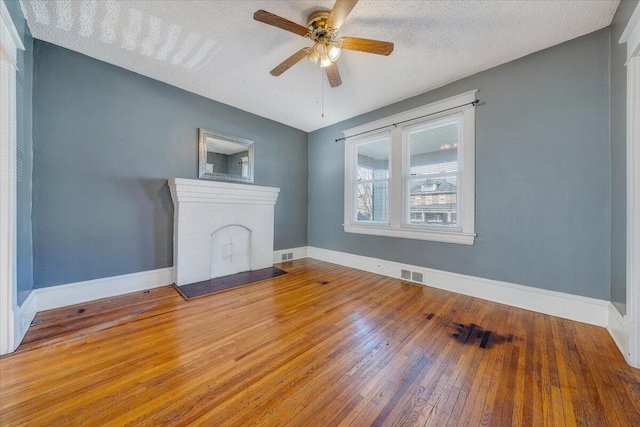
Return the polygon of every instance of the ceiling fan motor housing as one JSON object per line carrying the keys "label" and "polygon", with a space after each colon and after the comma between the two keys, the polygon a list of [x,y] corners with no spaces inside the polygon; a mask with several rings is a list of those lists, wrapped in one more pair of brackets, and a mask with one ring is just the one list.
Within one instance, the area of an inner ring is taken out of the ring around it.
{"label": "ceiling fan motor housing", "polygon": [[310,15],[307,22],[307,26],[310,31],[309,38],[315,41],[325,42],[329,42],[335,35],[336,31],[333,29],[328,27],[327,24],[329,16],[329,11],[316,11]]}

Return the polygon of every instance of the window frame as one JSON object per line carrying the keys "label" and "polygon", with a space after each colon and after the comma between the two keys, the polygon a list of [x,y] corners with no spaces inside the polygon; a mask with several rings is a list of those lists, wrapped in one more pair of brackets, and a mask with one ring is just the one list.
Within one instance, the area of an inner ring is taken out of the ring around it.
{"label": "window frame", "polygon": [[[474,244],[476,235],[475,228],[475,106],[470,104],[476,99],[477,89],[468,92],[343,131],[345,138],[344,227],[345,232],[470,245]],[[457,115],[461,117],[460,130],[462,134],[458,148],[457,225],[453,226],[410,224],[408,179],[406,175],[408,170],[408,143],[403,136],[405,129],[424,123],[440,121]],[[387,223],[355,221],[355,192],[353,184],[354,170],[357,160],[355,148],[357,144],[385,132],[389,132],[391,141],[388,198],[388,219]],[[371,134],[359,135],[364,132],[372,132]]]}

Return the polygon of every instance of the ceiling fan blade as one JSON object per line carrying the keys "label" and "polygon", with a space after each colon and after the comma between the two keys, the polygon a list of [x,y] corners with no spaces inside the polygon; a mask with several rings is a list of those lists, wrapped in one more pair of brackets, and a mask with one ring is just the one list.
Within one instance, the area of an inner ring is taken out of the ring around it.
{"label": "ceiling fan blade", "polygon": [[306,27],[271,13],[264,10],[259,10],[254,13],[254,19],[261,22],[286,30],[304,37],[308,35],[309,31]]}
{"label": "ceiling fan blade", "polygon": [[331,11],[327,22],[327,26],[336,30],[342,25],[349,14],[355,6],[358,0],[337,0],[333,7]]}
{"label": "ceiling fan blade", "polygon": [[391,54],[394,48],[394,44],[390,42],[350,37],[343,37],[339,39],[339,45],[342,49],[358,51],[388,56]]}
{"label": "ceiling fan blade", "polygon": [[341,85],[342,83],[340,75],[336,64],[334,63],[325,68],[326,70],[327,76],[331,87],[336,87]]}
{"label": "ceiling fan blade", "polygon": [[272,70],[271,69],[270,74],[274,76],[278,76],[300,61],[308,55],[310,48],[304,48],[299,51],[295,53],[280,64]]}

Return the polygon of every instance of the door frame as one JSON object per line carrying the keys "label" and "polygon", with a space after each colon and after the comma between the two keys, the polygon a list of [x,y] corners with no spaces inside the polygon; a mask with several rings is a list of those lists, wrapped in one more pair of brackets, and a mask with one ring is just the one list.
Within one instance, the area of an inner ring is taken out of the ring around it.
{"label": "door frame", "polygon": [[17,258],[16,254],[17,236],[16,169],[16,66],[18,49],[24,50],[24,46],[6,6],[3,0],[0,3],[0,84],[1,88],[0,93],[10,95],[0,97],[0,354],[5,354],[14,351],[18,343],[16,339],[17,315]]}
{"label": "door frame", "polygon": [[626,193],[627,201],[626,223],[627,227],[626,258],[626,313],[629,323],[629,346],[628,363],[633,366],[640,367],[640,204],[640,3],[635,9],[618,43],[626,43],[627,48],[627,116],[626,151],[627,160]]}

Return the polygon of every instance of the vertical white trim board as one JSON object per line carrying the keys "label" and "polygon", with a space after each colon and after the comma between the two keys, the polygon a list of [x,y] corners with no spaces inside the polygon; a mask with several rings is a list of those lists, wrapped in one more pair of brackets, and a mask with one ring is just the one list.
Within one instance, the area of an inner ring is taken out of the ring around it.
{"label": "vertical white trim board", "polygon": [[[632,366],[640,367],[640,218],[640,67],[640,51],[636,56],[630,58],[627,64],[627,144],[627,210],[626,275],[627,279],[626,288],[626,308],[629,321],[629,346],[628,361]],[[640,22],[638,28],[638,47],[640,50]],[[640,10],[640,3],[636,9]]]}
{"label": "vertical white trim board", "polygon": [[609,314],[609,301],[602,300],[519,285],[511,283],[465,275],[372,258],[314,247],[308,247],[308,257],[394,278],[400,278],[400,269],[422,273],[424,278],[423,283],[432,287],[538,312],[593,325],[604,327],[608,326]]}
{"label": "vertical white trim board", "polygon": [[25,49],[6,6],[3,0],[0,3],[0,355],[13,352],[19,343],[17,331],[20,331],[17,317],[18,309],[16,297],[17,291],[17,228],[16,173],[16,65],[17,51]]}
{"label": "vertical white trim board", "polygon": [[629,348],[629,323],[627,317],[622,315],[618,310],[613,303],[610,303],[608,311],[609,315],[607,329],[612,338],[623,355],[628,362]]}
{"label": "vertical white trim board", "polygon": [[618,43],[626,43],[627,53],[627,102],[626,157],[627,175],[626,179],[627,191],[627,202],[626,223],[627,227],[626,258],[626,312],[629,324],[628,338],[629,344],[628,361],[632,366],[640,367],[640,3],[635,9]]}
{"label": "vertical white trim board", "polygon": [[32,291],[19,308],[18,306],[15,324],[15,346],[17,347],[22,341],[27,332],[30,325],[37,313],[37,293]]}

